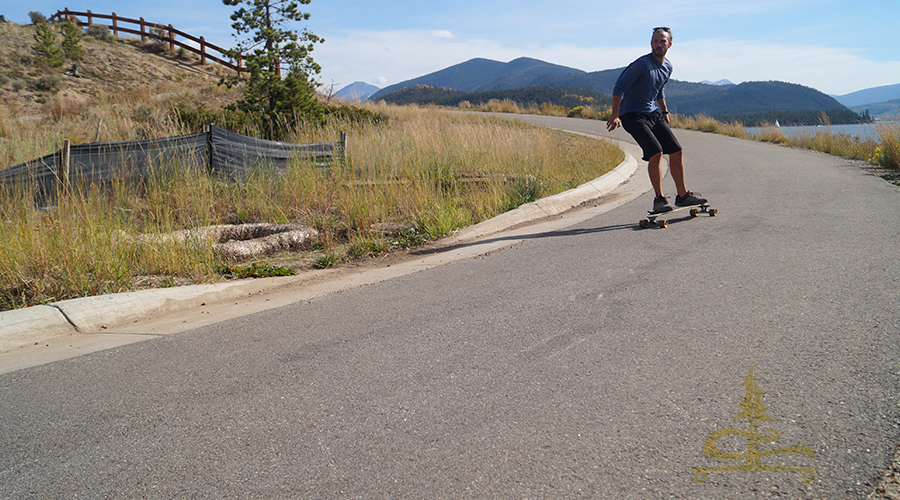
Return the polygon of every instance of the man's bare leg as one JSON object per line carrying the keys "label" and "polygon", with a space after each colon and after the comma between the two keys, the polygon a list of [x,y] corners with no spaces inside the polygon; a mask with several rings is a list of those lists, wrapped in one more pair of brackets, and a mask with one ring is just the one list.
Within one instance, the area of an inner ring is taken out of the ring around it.
{"label": "man's bare leg", "polygon": [[676,186],[678,196],[684,196],[688,191],[686,187],[685,180],[683,158],[683,151],[677,152],[669,155],[669,167],[671,174]]}
{"label": "man's bare leg", "polygon": [[648,160],[648,171],[651,183],[655,192],[657,197],[663,197],[664,195],[662,189],[662,177],[663,175],[661,165],[662,153],[658,153]]}

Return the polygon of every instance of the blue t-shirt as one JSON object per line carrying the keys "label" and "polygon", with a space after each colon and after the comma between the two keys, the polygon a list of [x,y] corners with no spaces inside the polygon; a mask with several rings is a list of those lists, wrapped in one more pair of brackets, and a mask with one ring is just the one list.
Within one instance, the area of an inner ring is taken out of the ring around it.
{"label": "blue t-shirt", "polygon": [[661,63],[651,53],[637,59],[624,70],[614,86],[613,95],[623,96],[620,106],[620,116],[630,112],[649,113],[659,108],[656,101],[665,97],[664,86],[668,81],[673,69],[668,59]]}

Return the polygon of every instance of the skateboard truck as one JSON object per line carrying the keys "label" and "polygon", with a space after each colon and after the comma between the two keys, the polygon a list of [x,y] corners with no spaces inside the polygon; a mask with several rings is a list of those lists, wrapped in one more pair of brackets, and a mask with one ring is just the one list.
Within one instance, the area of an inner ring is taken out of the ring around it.
{"label": "skateboard truck", "polygon": [[704,204],[676,207],[669,211],[661,212],[648,211],[648,215],[646,219],[642,219],[639,223],[641,228],[646,228],[655,225],[661,228],[667,228],[669,221],[666,219],[659,219],[661,216],[682,210],[689,209],[690,217],[696,217],[701,213],[705,213],[714,218],[717,214],[717,209],[711,208],[708,203],[704,203]]}

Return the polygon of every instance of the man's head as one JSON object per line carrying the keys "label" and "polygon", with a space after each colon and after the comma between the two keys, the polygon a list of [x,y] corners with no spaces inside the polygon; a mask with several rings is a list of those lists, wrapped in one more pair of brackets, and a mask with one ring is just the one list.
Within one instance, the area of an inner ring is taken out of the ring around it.
{"label": "man's head", "polygon": [[672,33],[670,29],[665,27],[654,28],[651,41],[652,53],[661,63],[672,44]]}
{"label": "man's head", "polygon": [[673,38],[672,32],[670,28],[666,27],[658,27],[653,29],[653,35],[656,35],[657,33],[661,33],[667,36],[668,39],[670,43],[672,42]]}

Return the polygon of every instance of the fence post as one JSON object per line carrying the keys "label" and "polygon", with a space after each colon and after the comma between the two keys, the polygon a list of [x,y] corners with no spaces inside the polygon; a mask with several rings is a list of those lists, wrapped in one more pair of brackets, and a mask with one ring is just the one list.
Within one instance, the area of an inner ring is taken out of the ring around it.
{"label": "fence post", "polygon": [[58,169],[59,178],[58,181],[58,198],[63,195],[67,194],[69,190],[70,153],[71,145],[71,141],[68,139],[64,139],[63,147],[61,153],[60,163]]}
{"label": "fence post", "polygon": [[65,10],[65,20],[68,21],[70,17],[70,12],[68,7],[66,7]]}
{"label": "fence post", "polygon": [[89,28],[93,23],[92,17],[93,18],[91,10],[87,10],[87,14],[88,24]]}
{"label": "fence post", "polygon": [[205,47],[206,49],[205,38],[202,36],[200,36],[200,40],[201,64],[204,65],[206,64],[206,54]]}
{"label": "fence post", "polygon": [[114,11],[112,14],[113,31],[116,38],[118,38],[118,26],[116,14]]}
{"label": "fence post", "polygon": [[340,159],[343,164],[348,145],[348,134],[342,131],[340,134]]}
{"label": "fence post", "polygon": [[141,41],[143,43],[141,44],[146,43],[146,30],[145,32],[146,26],[145,21],[143,17],[141,17],[140,20]]}
{"label": "fence post", "polygon": [[170,51],[174,53],[174,29],[171,23],[168,26],[169,39]]}
{"label": "fence post", "polygon": [[94,142],[99,142],[101,129],[103,119],[101,116],[98,121],[98,123],[96,131],[95,140]]}
{"label": "fence post", "polygon": [[214,125],[213,123],[210,123],[207,128],[207,174],[215,174],[215,166],[213,162],[213,146],[213,135],[212,133]]}

